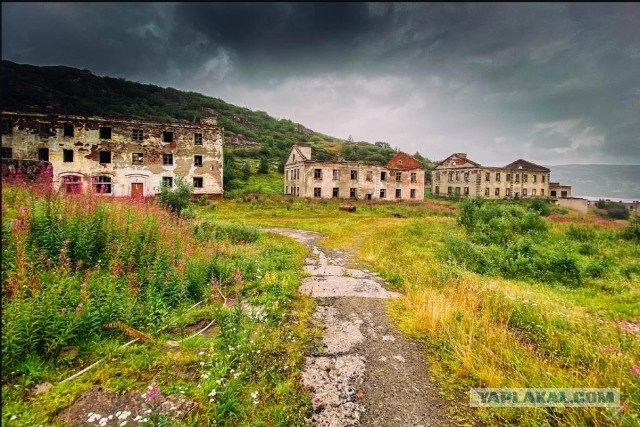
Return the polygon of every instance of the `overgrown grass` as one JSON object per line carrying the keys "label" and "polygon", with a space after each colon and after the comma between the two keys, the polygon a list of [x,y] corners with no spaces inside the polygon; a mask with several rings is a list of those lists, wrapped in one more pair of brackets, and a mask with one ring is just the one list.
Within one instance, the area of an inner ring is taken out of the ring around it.
{"label": "overgrown grass", "polygon": [[[2,270],[2,379],[2,425],[55,425],[55,416],[95,382],[121,393],[136,389],[142,393],[153,380],[163,395],[179,392],[198,403],[198,409],[178,425],[303,425],[310,408],[309,396],[301,389],[300,372],[311,329],[309,322],[311,301],[297,294],[305,248],[278,236],[266,238],[254,227],[219,221],[196,222],[179,219],[154,202],[99,197],[94,195],[68,196],[17,185],[3,186]],[[162,350],[164,341],[185,339],[184,327],[201,320],[214,321],[213,334],[184,341],[178,353]],[[110,360],[75,380],[60,384],[61,380],[103,356]],[[31,393],[33,386],[43,381],[55,384],[51,391],[34,397]],[[143,339],[128,347],[119,346],[134,336]],[[67,350],[76,349],[78,356],[64,357]],[[187,311],[192,305],[202,301],[198,309]],[[184,372],[182,381],[174,374]]]}
{"label": "overgrown grass", "polygon": [[[465,408],[469,387],[620,387],[623,406],[618,412],[599,408],[482,409],[472,413],[474,418],[493,425],[637,425],[640,420],[640,379],[636,373],[640,362],[640,338],[635,329],[640,323],[639,247],[634,239],[624,240],[622,236],[633,235],[633,225],[555,209],[545,219],[519,205],[496,204],[498,214],[482,219],[494,223],[499,232],[479,226],[468,231],[459,224],[454,202],[428,201],[422,204],[389,203],[375,204],[357,203],[357,213],[338,212],[339,202],[281,198],[268,198],[263,200],[235,200],[219,205],[215,212],[199,212],[203,217],[225,219],[240,217],[244,222],[314,230],[330,236],[322,244],[352,250],[396,288],[404,291],[404,297],[390,302],[390,311],[403,331],[414,337],[427,339],[427,352],[432,372],[440,383],[442,393],[449,397],[458,396],[458,408]],[[577,268],[578,281],[556,273],[572,265]],[[526,268],[532,255],[538,258],[537,271]],[[560,261],[563,254],[575,261],[570,265]],[[402,213],[407,219],[393,217],[392,213]]]}

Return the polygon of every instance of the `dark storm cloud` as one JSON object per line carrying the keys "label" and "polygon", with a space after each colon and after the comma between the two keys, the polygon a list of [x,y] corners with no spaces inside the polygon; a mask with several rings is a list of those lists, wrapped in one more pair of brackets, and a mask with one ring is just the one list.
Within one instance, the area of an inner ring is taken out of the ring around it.
{"label": "dark storm cloud", "polygon": [[596,162],[607,161],[640,162],[640,4],[437,4],[191,3],[56,3],[40,4],[2,3],[3,58],[40,65],[64,64],[141,81],[202,92],[301,122],[320,131],[342,137],[355,133],[356,138],[388,141],[408,151],[418,150],[438,159],[444,157],[453,149],[478,153],[476,160],[498,164],[515,156],[538,161]]}

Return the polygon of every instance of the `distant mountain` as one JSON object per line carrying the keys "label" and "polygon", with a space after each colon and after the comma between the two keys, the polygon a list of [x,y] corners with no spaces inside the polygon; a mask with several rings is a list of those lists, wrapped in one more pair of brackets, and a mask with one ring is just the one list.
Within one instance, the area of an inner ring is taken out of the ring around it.
{"label": "distant mountain", "polygon": [[224,127],[225,145],[225,157],[229,159],[229,164],[225,166],[225,178],[233,179],[234,171],[226,168],[231,166],[238,172],[247,161],[255,165],[261,159],[267,159],[272,169],[277,166],[280,170],[293,143],[306,143],[312,147],[314,160],[328,160],[342,158],[384,164],[397,153],[386,143],[351,142],[319,133],[287,119],[277,119],[262,111],[255,111],[228,103],[220,99],[197,93],[133,82],[118,78],[96,76],[89,71],[65,66],[34,66],[3,60],[0,79],[2,89],[1,106],[3,110],[86,115],[120,115],[171,121],[197,122],[202,115],[217,115],[218,124]]}
{"label": "distant mountain", "polygon": [[640,200],[640,165],[635,165],[574,164],[566,165],[549,166],[551,170],[551,181],[572,186],[573,197],[583,197],[596,199],[601,198]]}

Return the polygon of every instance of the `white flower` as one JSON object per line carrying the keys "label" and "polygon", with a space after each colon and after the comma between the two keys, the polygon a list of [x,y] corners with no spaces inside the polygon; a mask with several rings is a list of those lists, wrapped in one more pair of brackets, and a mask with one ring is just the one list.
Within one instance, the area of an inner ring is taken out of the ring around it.
{"label": "white flower", "polygon": [[201,351],[197,354],[199,355],[203,355],[206,353],[203,351]]}
{"label": "white flower", "polygon": [[204,363],[206,362],[202,361],[198,363],[201,365],[199,366],[203,366],[206,364]]}
{"label": "white flower", "polygon": [[258,395],[258,391],[253,392],[251,393],[251,397],[255,400],[256,399]]}
{"label": "white flower", "polygon": [[17,417],[16,415],[12,415],[10,419],[10,421],[12,421],[18,418]]}
{"label": "white flower", "polygon": [[212,397],[216,396],[217,393],[215,389],[214,389],[207,395],[210,397]]}

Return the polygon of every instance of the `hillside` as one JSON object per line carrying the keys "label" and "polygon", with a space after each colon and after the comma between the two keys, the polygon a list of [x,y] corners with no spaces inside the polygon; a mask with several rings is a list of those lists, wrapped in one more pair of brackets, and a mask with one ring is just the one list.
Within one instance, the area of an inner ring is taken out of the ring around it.
{"label": "hillside", "polygon": [[[218,118],[218,123],[225,128],[225,153],[228,157],[226,184],[233,188],[235,179],[248,165],[252,175],[257,172],[257,163],[263,158],[267,161],[271,169],[280,171],[293,143],[306,143],[312,146],[315,159],[325,160],[342,158],[383,164],[397,152],[386,143],[350,142],[316,132],[288,119],[277,119],[262,111],[255,111],[230,104],[220,99],[196,93],[133,82],[118,78],[96,76],[89,71],[65,66],[46,66],[42,67],[15,63],[3,59],[1,76],[2,90],[2,109],[34,112],[97,115],[121,115],[172,121],[198,121],[202,114],[215,114]],[[235,182],[237,188],[241,182]]]}

